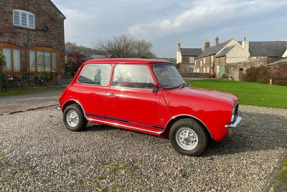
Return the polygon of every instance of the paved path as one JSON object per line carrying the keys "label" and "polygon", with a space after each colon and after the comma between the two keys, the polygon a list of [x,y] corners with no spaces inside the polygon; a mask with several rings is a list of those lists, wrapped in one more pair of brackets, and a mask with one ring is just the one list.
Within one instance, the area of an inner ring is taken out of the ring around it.
{"label": "paved path", "polygon": [[34,109],[50,106],[56,105],[58,104],[58,100],[59,94],[63,91],[61,90],[57,90],[55,91],[51,91],[40,93],[27,94],[23,95],[15,96],[1,96],[0,99],[0,115],[2,115],[8,113],[12,113]]}

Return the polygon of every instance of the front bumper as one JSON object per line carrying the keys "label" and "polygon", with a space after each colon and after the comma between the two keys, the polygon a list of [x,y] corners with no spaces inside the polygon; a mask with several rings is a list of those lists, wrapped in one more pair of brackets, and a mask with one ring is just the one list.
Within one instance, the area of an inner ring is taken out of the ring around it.
{"label": "front bumper", "polygon": [[225,125],[225,128],[228,129],[228,135],[232,136],[231,135],[235,132],[235,129],[239,123],[242,119],[242,116],[239,110],[238,113],[238,114],[236,119],[234,123],[233,121],[233,123],[229,125]]}

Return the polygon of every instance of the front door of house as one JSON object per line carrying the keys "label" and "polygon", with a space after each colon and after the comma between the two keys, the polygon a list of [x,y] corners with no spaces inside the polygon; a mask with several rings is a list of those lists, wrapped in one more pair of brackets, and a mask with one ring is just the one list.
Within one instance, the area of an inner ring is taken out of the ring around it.
{"label": "front door of house", "polygon": [[221,66],[221,77],[225,72],[225,66]]}

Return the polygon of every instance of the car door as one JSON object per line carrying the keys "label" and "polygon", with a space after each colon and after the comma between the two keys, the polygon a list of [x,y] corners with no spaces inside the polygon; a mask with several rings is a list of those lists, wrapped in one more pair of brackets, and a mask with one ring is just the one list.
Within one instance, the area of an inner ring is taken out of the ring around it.
{"label": "car door", "polygon": [[161,97],[161,92],[152,92],[155,82],[152,77],[150,69],[147,65],[123,64],[119,64],[115,66],[113,78],[112,85],[106,94],[106,115],[112,120],[118,123],[125,124],[134,127],[139,127],[144,129],[153,130],[164,129],[160,126],[159,113],[159,101]]}
{"label": "car door", "polygon": [[105,111],[105,105],[106,93],[109,89],[108,85],[110,80],[111,68],[110,64],[87,64],[82,70],[76,83],[72,87],[72,91],[74,91],[78,97],[77,100],[82,106],[84,108],[85,114],[88,118],[94,118],[98,116],[104,115]]}

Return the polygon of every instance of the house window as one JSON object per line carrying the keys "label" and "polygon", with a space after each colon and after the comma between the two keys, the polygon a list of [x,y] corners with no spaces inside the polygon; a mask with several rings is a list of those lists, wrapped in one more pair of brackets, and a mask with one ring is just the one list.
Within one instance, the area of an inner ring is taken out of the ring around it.
{"label": "house window", "polygon": [[220,66],[217,66],[217,73],[219,76],[220,70]]}
{"label": "house window", "polygon": [[206,73],[206,68],[205,69],[204,67],[203,72]]}
{"label": "house window", "polygon": [[194,63],[194,57],[189,57],[189,63]]}
{"label": "house window", "polygon": [[214,61],[214,55],[212,55],[211,58],[211,63],[215,62]]}
{"label": "house window", "polygon": [[200,62],[200,67],[202,67],[202,59]]}
{"label": "house window", "polygon": [[59,51],[53,49],[42,47],[38,47],[34,48],[31,48],[29,51],[29,72],[59,72]]}
{"label": "house window", "polygon": [[207,68],[207,73],[211,72],[210,71],[210,68],[208,66]]}
{"label": "house window", "polygon": [[5,57],[6,60],[6,64],[3,68],[4,72],[21,72],[21,51],[20,47],[11,44],[1,43],[0,44],[0,52],[2,52]]}
{"label": "house window", "polygon": [[195,60],[195,67],[197,63],[197,60]]}
{"label": "house window", "polygon": [[205,64],[206,63],[206,59],[205,57],[203,63]]}
{"label": "house window", "polygon": [[13,24],[14,26],[18,26],[32,29],[35,29],[35,15],[32,13],[22,10],[14,9],[13,12]]}

